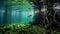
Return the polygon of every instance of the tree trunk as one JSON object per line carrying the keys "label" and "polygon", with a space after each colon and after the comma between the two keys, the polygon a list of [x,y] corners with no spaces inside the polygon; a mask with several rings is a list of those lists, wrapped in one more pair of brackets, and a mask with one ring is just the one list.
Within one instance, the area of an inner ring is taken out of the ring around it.
{"label": "tree trunk", "polygon": [[54,20],[53,15],[54,17],[53,5],[53,1],[51,0],[44,0],[44,4],[46,8],[47,6],[47,11],[44,16],[45,16],[44,21],[45,19],[45,24],[44,22],[46,30],[46,34],[51,34],[51,25],[53,22],[53,18]]}

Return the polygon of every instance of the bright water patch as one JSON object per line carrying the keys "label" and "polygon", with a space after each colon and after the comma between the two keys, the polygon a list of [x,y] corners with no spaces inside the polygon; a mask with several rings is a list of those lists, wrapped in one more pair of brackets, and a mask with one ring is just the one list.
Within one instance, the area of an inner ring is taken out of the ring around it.
{"label": "bright water patch", "polygon": [[[6,8],[6,9],[3,10],[0,10],[1,12],[0,11],[1,15],[0,15],[1,17],[0,17],[1,18],[0,21],[1,23],[6,23],[7,24],[7,22],[10,24],[14,24],[17,23],[18,25],[19,23],[29,23],[30,21],[33,20],[33,17],[34,17],[34,7],[32,7],[32,5],[29,3],[29,1],[26,1],[26,0],[23,1],[22,2],[19,2],[18,0],[17,1],[10,1],[11,2],[11,4],[7,4],[8,5],[7,8],[4,6],[4,8]],[[6,15],[8,15],[6,16],[7,18],[6,18],[7,19],[7,22],[4,22],[4,13],[6,13],[6,11],[5,10],[7,9],[7,14]],[[1,21],[2,20],[2,22]]]}

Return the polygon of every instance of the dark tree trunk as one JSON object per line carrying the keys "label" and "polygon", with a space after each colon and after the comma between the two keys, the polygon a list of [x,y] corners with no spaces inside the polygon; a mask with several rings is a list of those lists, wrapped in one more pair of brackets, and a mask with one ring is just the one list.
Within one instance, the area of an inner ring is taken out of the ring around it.
{"label": "dark tree trunk", "polygon": [[54,16],[53,5],[53,0],[44,0],[44,4],[47,8],[47,13],[44,14],[46,14],[45,17],[45,22],[46,34],[51,34],[51,25],[53,22],[54,17],[52,16]]}

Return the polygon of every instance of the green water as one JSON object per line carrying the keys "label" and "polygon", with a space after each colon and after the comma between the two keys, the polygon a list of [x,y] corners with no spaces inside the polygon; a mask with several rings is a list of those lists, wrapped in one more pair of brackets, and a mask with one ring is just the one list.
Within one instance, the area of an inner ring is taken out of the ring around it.
{"label": "green water", "polygon": [[[3,5],[7,5],[7,8],[5,7],[6,8],[8,12],[7,13],[7,18],[5,19],[8,19],[6,23],[5,21],[6,25],[8,21],[8,24],[13,24],[18,23],[16,24],[23,23],[28,23],[33,20],[34,14],[34,9],[33,5],[30,4],[29,1],[25,0],[19,0],[21,1],[17,0],[11,1],[12,0],[5,2],[8,3]],[[2,20],[3,24],[5,22],[3,21],[4,19],[3,20],[4,17],[4,11],[5,13],[4,9],[5,10],[4,8],[2,14],[3,14],[2,18],[3,17],[1,20]]]}

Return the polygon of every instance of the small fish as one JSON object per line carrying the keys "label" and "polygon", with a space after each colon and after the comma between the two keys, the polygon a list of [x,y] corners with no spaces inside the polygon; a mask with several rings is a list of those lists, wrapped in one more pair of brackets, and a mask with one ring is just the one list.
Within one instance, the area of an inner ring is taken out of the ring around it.
{"label": "small fish", "polygon": [[27,16],[29,17],[33,16],[31,15],[31,14]]}

